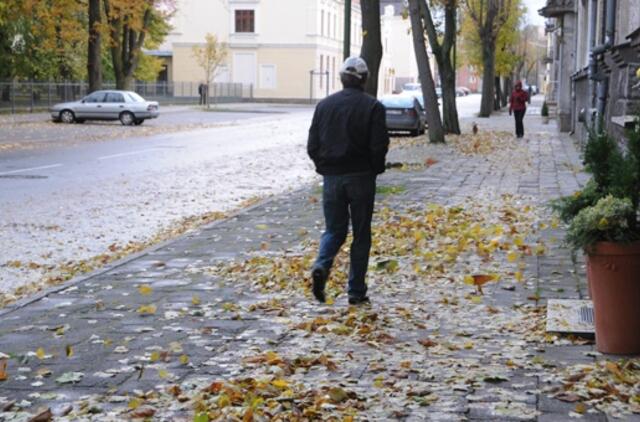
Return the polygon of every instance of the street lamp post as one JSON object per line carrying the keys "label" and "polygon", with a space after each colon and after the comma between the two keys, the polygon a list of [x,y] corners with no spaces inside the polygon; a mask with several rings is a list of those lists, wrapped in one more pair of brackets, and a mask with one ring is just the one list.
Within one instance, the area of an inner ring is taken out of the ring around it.
{"label": "street lamp post", "polygon": [[345,0],[344,21],[344,30],[343,53],[343,58],[346,60],[350,56],[351,44],[351,9],[352,0]]}

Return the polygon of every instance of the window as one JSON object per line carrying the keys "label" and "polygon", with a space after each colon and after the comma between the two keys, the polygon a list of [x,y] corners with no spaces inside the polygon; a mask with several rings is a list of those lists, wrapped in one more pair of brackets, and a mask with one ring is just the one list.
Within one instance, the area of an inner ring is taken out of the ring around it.
{"label": "window", "polygon": [[108,92],[106,97],[106,101],[104,102],[111,103],[123,103],[125,102],[124,97],[121,93],[112,92]]}
{"label": "window", "polygon": [[321,26],[320,24],[321,32],[321,36],[324,36],[324,30],[325,12],[323,11],[321,11]]}
{"label": "window", "polygon": [[97,91],[99,92],[95,92],[84,98],[84,102],[87,103],[95,103],[104,102],[105,93],[103,92]]}
{"label": "window", "polygon": [[322,55],[320,55],[320,79],[319,84],[320,82],[320,88],[323,88],[324,67],[324,56]]}
{"label": "window", "polygon": [[235,10],[235,33],[255,33],[255,10]]}

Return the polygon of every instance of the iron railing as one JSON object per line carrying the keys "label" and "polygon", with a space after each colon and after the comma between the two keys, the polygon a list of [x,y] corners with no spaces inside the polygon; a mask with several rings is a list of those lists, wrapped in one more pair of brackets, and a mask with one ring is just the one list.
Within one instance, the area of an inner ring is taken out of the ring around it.
{"label": "iron railing", "polygon": [[[82,82],[0,81],[0,112],[18,112],[40,110],[48,108],[57,103],[79,100],[88,94],[88,83]],[[149,100],[157,101],[163,104],[198,104],[200,100],[198,82],[162,82],[158,83],[136,82],[132,90]],[[209,97],[211,102],[229,102],[240,101],[253,98],[253,86],[240,83],[214,83],[209,89]],[[115,83],[102,83],[102,89],[115,89]]]}

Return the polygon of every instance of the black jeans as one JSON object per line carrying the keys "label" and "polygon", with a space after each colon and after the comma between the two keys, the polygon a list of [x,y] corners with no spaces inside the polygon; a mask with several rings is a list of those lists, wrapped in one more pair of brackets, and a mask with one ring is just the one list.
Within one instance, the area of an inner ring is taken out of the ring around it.
{"label": "black jeans", "polygon": [[322,236],[318,256],[313,267],[320,267],[329,272],[336,256],[344,242],[348,232],[349,220],[351,220],[353,235],[350,251],[350,267],[348,283],[348,293],[350,297],[366,297],[367,287],[365,281],[371,244],[371,224],[375,198],[376,182],[376,175],[372,173],[360,173],[358,174],[324,176],[323,197],[323,206],[326,228]]}
{"label": "black jeans", "polygon": [[516,136],[520,138],[524,136],[524,131],[523,120],[526,110],[514,110],[513,113],[514,113],[516,128]]}

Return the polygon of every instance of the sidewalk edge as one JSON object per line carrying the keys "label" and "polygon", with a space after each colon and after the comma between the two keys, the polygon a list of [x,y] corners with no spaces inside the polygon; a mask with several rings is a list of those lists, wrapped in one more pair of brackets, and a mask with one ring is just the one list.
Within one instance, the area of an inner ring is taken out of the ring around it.
{"label": "sidewalk edge", "polygon": [[[0,310],[0,319],[11,313],[40,300],[52,294],[59,292],[82,282],[101,275],[169,245],[181,239],[189,234],[187,231],[179,236],[149,247],[141,251],[107,264],[100,268],[91,272],[73,278],[59,285],[48,288],[38,292],[31,296],[20,300]],[[268,204],[272,202],[280,196],[284,194],[294,194],[310,189],[306,186],[276,195],[271,195],[264,198],[255,204],[239,209],[223,218],[201,226],[194,230],[204,230],[226,222],[243,214]]]}

